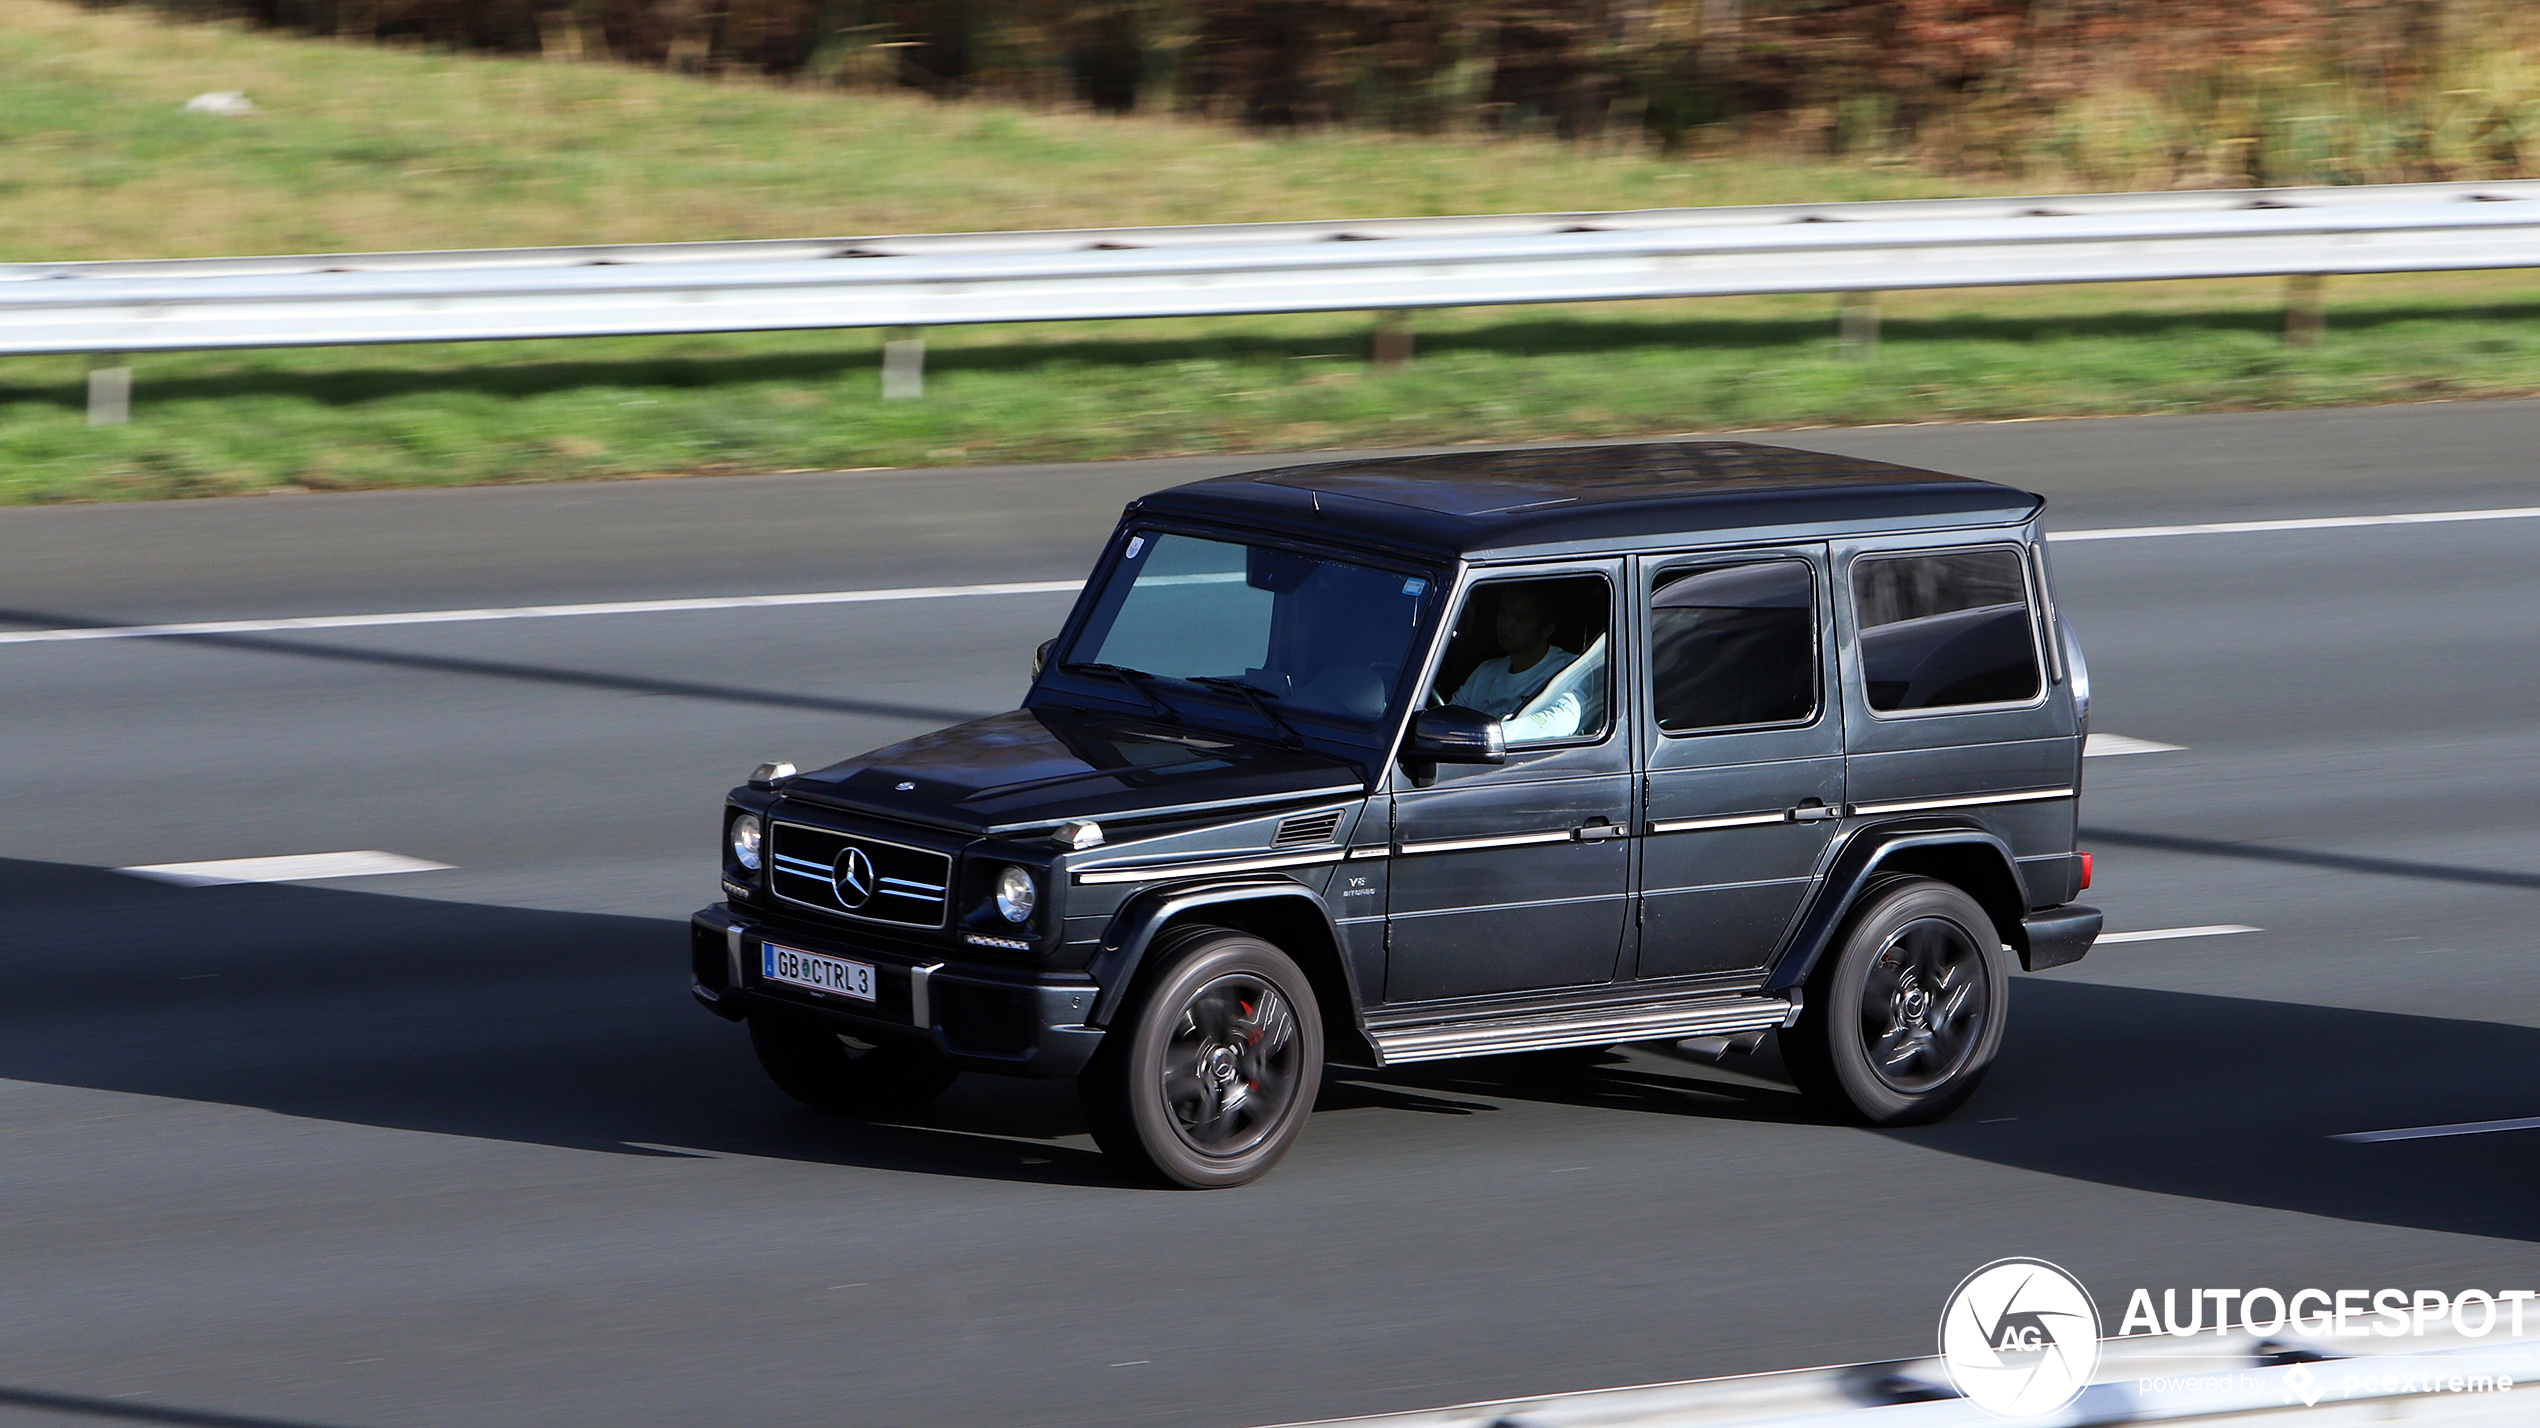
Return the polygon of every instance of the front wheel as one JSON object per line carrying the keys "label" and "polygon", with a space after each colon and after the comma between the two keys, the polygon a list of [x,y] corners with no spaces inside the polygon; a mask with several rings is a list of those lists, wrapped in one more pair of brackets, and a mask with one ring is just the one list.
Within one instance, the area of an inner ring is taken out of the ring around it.
{"label": "front wheel", "polygon": [[2008,997],[2007,973],[1993,921],[1967,894],[1954,886],[1922,878],[1900,878],[1869,891],[1849,920],[1840,940],[1810,978],[1800,1023],[1782,1034],[1787,1067],[1802,1090],[1826,1108],[1878,1127],[1920,1124],[1943,1118],[1971,1095],[1991,1066],[2001,1044]]}
{"label": "front wheel", "polygon": [[1222,1188],[1245,1184],[1270,1170],[1301,1131],[1318,1092],[1325,1054],[1321,1018],[1309,980],[1287,955],[1260,938],[1221,929],[1192,929],[1155,950],[1154,970],[1112,1023],[1079,1083],[1087,1118],[1097,1143],[1110,1155],[1188,1189]]}
{"label": "front wheel", "polygon": [[906,1115],[925,1108],[956,1080],[959,1068],[930,1047],[896,1043],[870,1044],[808,1019],[762,1010],[751,1015],[748,1023],[752,1046],[764,1070],[781,1091],[810,1108],[833,1114],[872,1117]]}

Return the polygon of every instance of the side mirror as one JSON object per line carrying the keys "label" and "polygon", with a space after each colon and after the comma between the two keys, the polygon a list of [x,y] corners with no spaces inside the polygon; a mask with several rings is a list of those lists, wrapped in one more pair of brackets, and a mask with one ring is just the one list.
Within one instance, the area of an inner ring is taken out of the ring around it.
{"label": "side mirror", "polygon": [[1405,751],[1405,758],[1430,763],[1502,765],[1506,758],[1505,730],[1498,719],[1460,705],[1424,709],[1414,717]]}
{"label": "side mirror", "polygon": [[1032,663],[1032,675],[1036,680],[1042,673],[1056,642],[1054,638],[1043,642],[1036,648]]}

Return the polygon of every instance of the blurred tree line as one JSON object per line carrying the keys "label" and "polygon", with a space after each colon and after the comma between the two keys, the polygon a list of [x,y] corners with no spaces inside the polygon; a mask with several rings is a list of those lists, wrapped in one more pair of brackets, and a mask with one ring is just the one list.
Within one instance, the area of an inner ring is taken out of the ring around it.
{"label": "blurred tree line", "polygon": [[2131,187],[2522,176],[2540,165],[2540,5],[2528,0],[151,0],[185,17],[230,16],[297,31],[659,65],[690,72],[754,72],[795,82],[1079,104],[1107,113],[1167,108],[1263,127],[1346,125],[1653,141],[1664,146],[1775,143],[1798,151]]}

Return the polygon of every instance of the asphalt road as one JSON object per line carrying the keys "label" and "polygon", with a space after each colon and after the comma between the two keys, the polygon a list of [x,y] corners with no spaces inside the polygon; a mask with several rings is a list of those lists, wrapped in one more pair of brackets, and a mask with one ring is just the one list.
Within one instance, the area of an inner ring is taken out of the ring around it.
{"label": "asphalt road", "polygon": [[[1287,1164],[1254,1188],[1199,1196],[1125,1185],[1090,1149],[1065,1088],[967,1080],[921,1124],[848,1126],[796,1110],[761,1080],[740,1034],[686,1002],[683,916],[711,896],[719,792],[762,757],[814,764],[1012,701],[1066,597],[1045,595],[0,647],[1,814],[0,1421],[219,1424],[1244,1424],[1927,1352],[1941,1299],[1983,1261],[2030,1253],[2072,1268],[2112,1313],[2133,1286],[2540,1288],[2540,1130],[2357,1146],[2336,1133],[2540,1115],[2540,674],[2540,520],[2076,542],[2056,548],[2063,599],[2092,656],[2102,730],[2186,747],[2090,762],[2083,811],[2112,930],[2247,923],[2256,933],[2105,946],[2077,969],[2023,978],[2000,1070],[1953,1122],[1890,1135],[1818,1124],[1772,1078],[1646,1054],[1460,1063],[1338,1080]],[[1125,498],[1242,460],[979,471],[800,476],[0,511],[0,629],[1063,578],[1079,574]],[[1796,433],[1780,440],[2005,478],[2049,492],[2059,529],[2540,504],[2540,404]],[[435,860],[450,870],[289,885],[178,888],[110,871],[132,865],[360,848]]]}

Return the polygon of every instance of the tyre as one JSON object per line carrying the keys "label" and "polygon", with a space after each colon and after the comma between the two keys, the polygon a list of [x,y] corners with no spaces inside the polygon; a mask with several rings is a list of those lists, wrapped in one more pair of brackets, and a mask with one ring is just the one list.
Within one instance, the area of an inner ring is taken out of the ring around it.
{"label": "tyre", "polygon": [[827,1113],[867,1117],[887,1117],[914,1113],[934,1101],[956,1078],[959,1070],[944,1056],[928,1047],[901,1043],[868,1044],[812,1020],[760,1010],[749,1017],[751,1044],[764,1070],[781,1091],[807,1107]]}
{"label": "tyre", "polygon": [[1180,933],[1158,949],[1079,1082],[1087,1118],[1097,1142],[1109,1155],[1187,1189],[1225,1188],[1250,1182],[1270,1170],[1302,1130],[1318,1092],[1325,1057],[1321,1017],[1309,980],[1290,958],[1264,939],[1222,929],[1202,928]]}
{"label": "tyre", "polygon": [[1808,983],[1800,1024],[1782,1033],[1785,1059],[1797,1085],[1826,1110],[1876,1126],[1918,1125],[1943,1117],[1973,1094],[1999,1051],[2007,1009],[2008,976],[1995,923],[1971,897],[1954,886],[1923,878],[1897,878],[1869,888]]}

